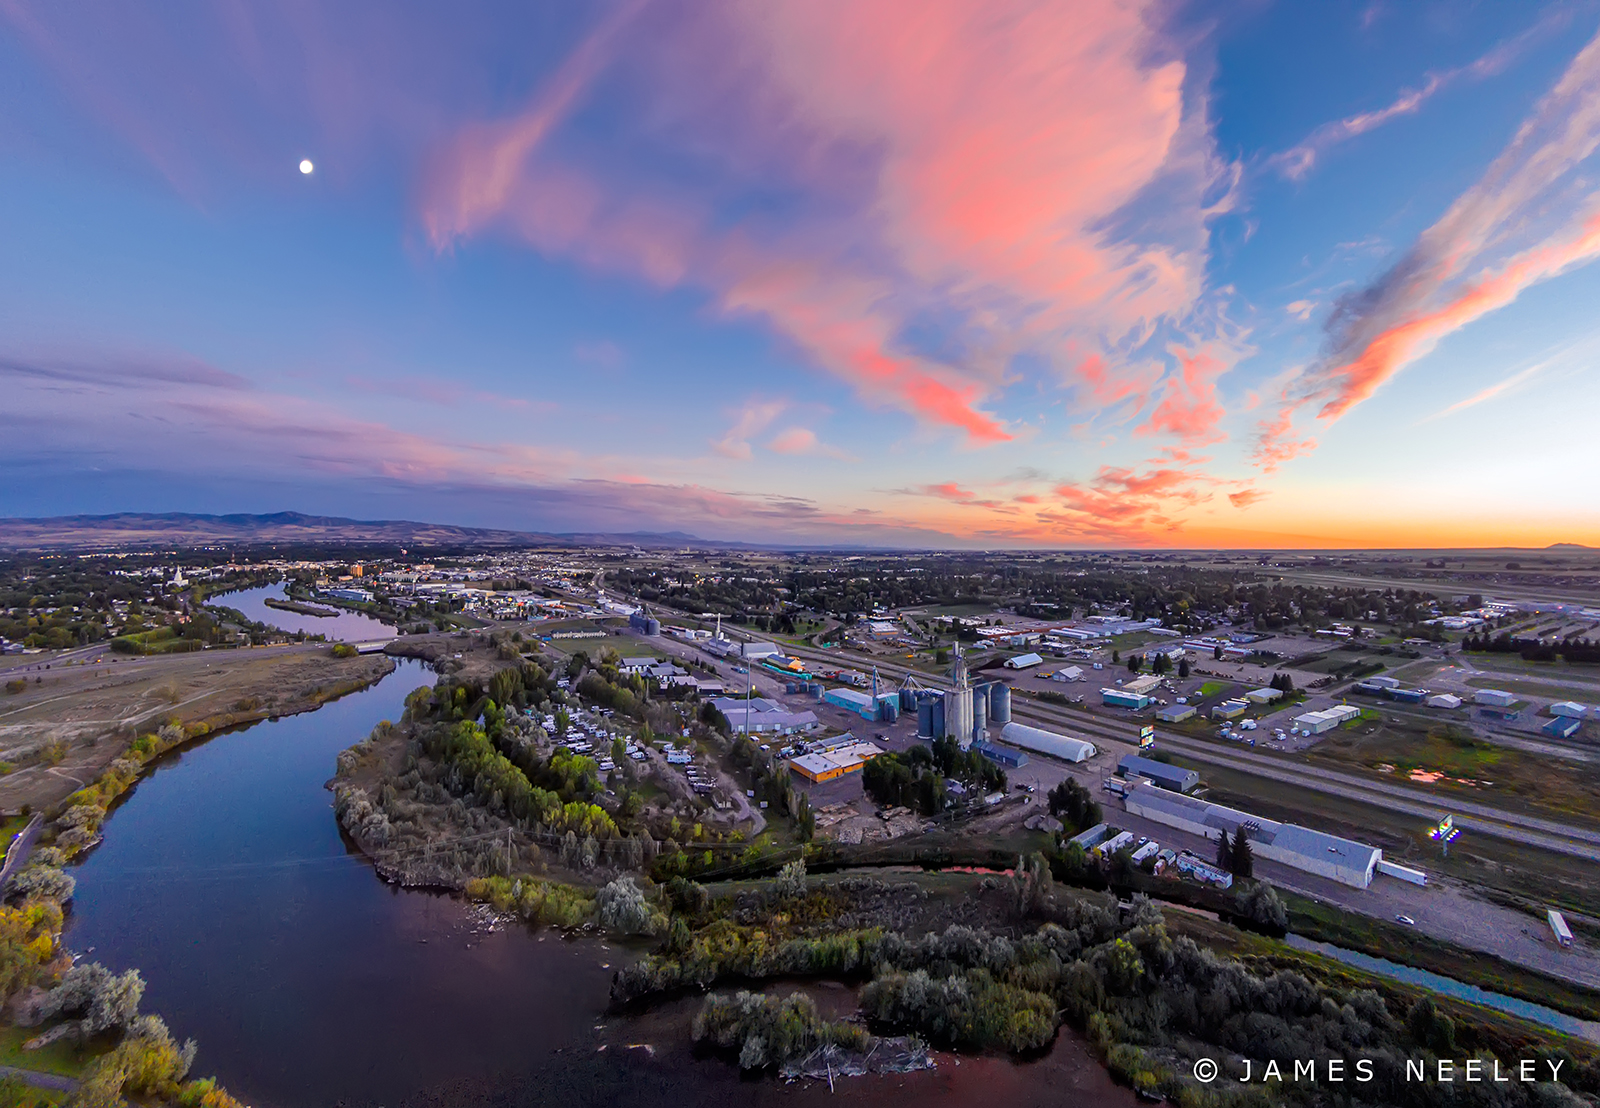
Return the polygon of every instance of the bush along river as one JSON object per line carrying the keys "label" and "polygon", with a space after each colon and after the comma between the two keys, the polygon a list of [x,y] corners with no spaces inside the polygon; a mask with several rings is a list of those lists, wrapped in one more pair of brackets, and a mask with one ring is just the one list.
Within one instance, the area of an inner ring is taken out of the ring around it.
{"label": "bush along river", "polygon": [[[585,1105],[680,1106],[733,1098],[749,1104],[866,1103],[877,1105],[948,1104],[1134,1104],[1133,1093],[1115,1085],[1081,1039],[1064,1029],[1043,1057],[1027,1063],[939,1054],[936,1070],[826,1082],[751,1081],[724,1060],[693,1053],[688,1028],[700,998],[672,1001],[635,1017],[606,1015],[613,972],[644,952],[615,943],[503,923],[485,909],[448,896],[387,886],[340,834],[325,786],[340,753],[384,719],[399,720],[407,692],[433,680],[421,663],[404,661],[382,682],[311,712],[224,733],[162,759],[108,817],[102,842],[72,868],[78,882],[66,942],[115,971],[137,967],[147,983],[143,1008],[161,1013],[176,1037],[200,1040],[195,1073],[214,1073],[235,1095],[259,1108],[376,1105]],[[840,986],[812,986],[812,992],[840,989],[837,1007],[853,1009],[854,994]]]}

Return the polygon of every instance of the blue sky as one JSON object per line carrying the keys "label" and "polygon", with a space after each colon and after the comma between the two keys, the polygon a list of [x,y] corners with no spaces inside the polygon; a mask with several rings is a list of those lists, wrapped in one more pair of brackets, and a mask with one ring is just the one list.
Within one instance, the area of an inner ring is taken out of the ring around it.
{"label": "blue sky", "polygon": [[6,1],[0,15],[0,387],[8,398],[0,513],[307,510],[544,530],[674,530],[757,541],[989,546],[1480,545],[1600,542],[1592,494],[1600,458],[1583,434],[1551,432],[1600,401],[1596,144],[1600,137],[1600,6],[1431,4],[716,3],[643,2],[476,8],[464,19],[422,5],[73,7]]}

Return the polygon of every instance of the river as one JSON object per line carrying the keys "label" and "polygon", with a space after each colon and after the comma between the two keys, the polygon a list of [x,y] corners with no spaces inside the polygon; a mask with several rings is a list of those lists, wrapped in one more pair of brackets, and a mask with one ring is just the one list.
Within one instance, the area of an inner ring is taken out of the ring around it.
{"label": "river", "polygon": [[329,616],[315,616],[269,607],[264,601],[269,598],[286,601],[286,583],[280,582],[271,585],[211,596],[207,602],[239,611],[249,619],[291,632],[302,631],[308,634],[322,634],[332,641],[354,642],[391,639],[397,634],[394,627],[363,613],[328,607],[337,614]]}
{"label": "river", "polygon": [[68,944],[116,970],[139,968],[147,983],[143,1009],[163,1015],[176,1036],[200,1040],[196,1075],[214,1075],[255,1108],[322,1108],[326,1106],[512,1106],[545,1104],[679,1108],[731,1098],[742,1104],[797,1106],[844,1101],[893,1108],[938,1104],[971,1108],[1002,1098],[1009,1105],[1133,1105],[1132,1093],[1114,1085],[1077,1037],[1064,1029],[1050,1055],[1034,1063],[943,1057],[937,1072],[841,1082],[835,1096],[823,1084],[750,1081],[721,1060],[696,1058],[689,1048],[687,1022],[696,1002],[682,1001],[639,1018],[609,1019],[604,1014],[612,970],[636,952],[592,939],[572,940],[518,926],[494,930],[479,911],[450,897],[387,887],[341,838],[325,787],[339,751],[367,734],[379,720],[399,718],[406,693],[432,677],[418,662],[401,661],[394,675],[318,710],[227,732],[160,760],[104,824],[105,841],[72,870],[79,882],[68,929]]}

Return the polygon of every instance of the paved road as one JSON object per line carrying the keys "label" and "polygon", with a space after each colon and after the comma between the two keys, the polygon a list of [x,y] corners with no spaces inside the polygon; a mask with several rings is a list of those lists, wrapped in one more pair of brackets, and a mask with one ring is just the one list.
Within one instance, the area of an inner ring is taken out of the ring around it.
{"label": "paved road", "polygon": [[30,1087],[55,1091],[71,1092],[77,1089],[79,1083],[75,1079],[57,1074],[20,1068],[7,1065],[0,1065],[0,1076],[10,1076],[19,1078]]}
{"label": "paved road", "polygon": [[43,813],[35,813],[24,828],[14,836],[5,853],[3,865],[0,865],[0,893],[4,890],[10,879],[27,861],[39,836],[43,822]]}

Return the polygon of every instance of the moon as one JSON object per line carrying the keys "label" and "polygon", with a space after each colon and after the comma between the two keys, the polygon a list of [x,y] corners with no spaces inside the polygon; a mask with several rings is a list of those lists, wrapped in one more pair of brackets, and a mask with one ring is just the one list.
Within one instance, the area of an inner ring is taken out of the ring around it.
{"label": "moon", "polygon": [[307,159],[302,159],[299,164],[299,170],[304,175],[309,175],[314,171],[314,166],[311,160]]}

